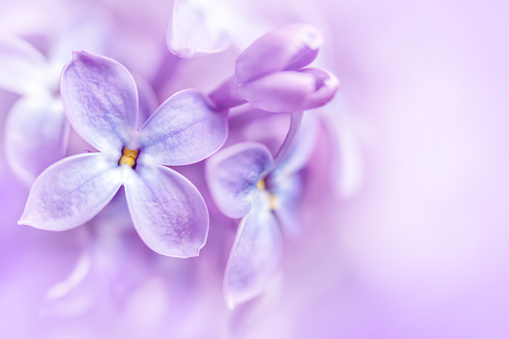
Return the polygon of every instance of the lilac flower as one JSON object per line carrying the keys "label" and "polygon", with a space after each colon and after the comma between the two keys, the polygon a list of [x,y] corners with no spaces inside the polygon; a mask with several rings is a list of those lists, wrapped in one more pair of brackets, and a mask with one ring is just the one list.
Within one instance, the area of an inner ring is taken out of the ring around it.
{"label": "lilac flower", "polygon": [[208,160],[206,169],[207,181],[214,200],[221,211],[230,218],[242,218],[239,224],[236,237],[229,257],[225,274],[224,289],[228,304],[232,307],[256,297],[264,291],[276,272],[280,262],[282,243],[280,228],[290,237],[299,235],[299,224],[295,216],[302,189],[302,183],[299,172],[304,166],[313,150],[316,133],[316,122],[311,117],[309,122],[305,124],[290,153],[286,156],[287,148],[284,144],[275,159],[263,144],[252,142],[240,143],[220,151]]}
{"label": "lilac flower", "polygon": [[103,51],[103,34],[104,29],[101,21],[94,17],[86,16],[73,23],[59,38],[51,48],[47,58],[38,50],[28,42],[16,36],[6,35],[0,36],[0,63],[2,67],[0,74],[0,87],[7,89],[23,96],[14,105],[9,114],[6,126],[5,141],[7,160],[14,173],[27,185],[31,185],[37,176],[47,167],[64,156],[69,132],[69,126],[66,119],[59,94],[59,79],[62,68],[69,60],[71,49],[77,45],[97,51]]}
{"label": "lilac flower", "polygon": [[116,61],[84,52],[74,52],[73,61],[63,69],[61,81],[62,99],[70,122],[77,133],[100,152],[76,155],[64,159],[51,166],[37,178],[32,188],[23,214],[19,223],[42,229],[57,231],[71,229],[88,221],[106,206],[121,186],[125,187],[127,202],[134,226],[142,239],[150,248],[161,254],[178,257],[196,256],[204,244],[208,230],[208,212],[202,197],[197,189],[184,177],[163,165],[183,165],[198,162],[215,152],[224,142],[227,134],[226,113],[216,113],[207,98],[196,90],[185,90],[177,93],[163,103],[138,131],[136,130],[138,111],[138,94],[133,78],[125,68]]}
{"label": "lilac flower", "polygon": [[252,41],[267,29],[260,22],[251,18],[251,13],[255,12],[260,6],[247,1],[241,2],[220,0],[212,2],[204,0],[176,0],[173,5],[172,19],[168,27],[167,38],[167,45],[171,52],[182,58],[193,58],[206,56],[226,50],[231,44],[232,39],[237,42]]}
{"label": "lilac flower", "polygon": [[287,26],[264,35],[254,42],[240,54],[236,61],[235,75],[211,94],[211,99],[215,101],[219,107],[227,108],[239,105],[246,102],[257,108],[273,112],[293,112],[305,110],[322,106],[332,99],[339,86],[339,82],[335,76],[326,70],[318,68],[303,68],[315,60],[322,42],[322,35],[313,26],[301,24]]}

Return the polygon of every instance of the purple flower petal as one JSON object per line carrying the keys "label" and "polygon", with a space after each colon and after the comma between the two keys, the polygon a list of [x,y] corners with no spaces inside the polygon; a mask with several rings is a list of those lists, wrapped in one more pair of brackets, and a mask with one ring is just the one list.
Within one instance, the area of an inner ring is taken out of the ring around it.
{"label": "purple flower petal", "polygon": [[227,112],[216,112],[211,103],[202,93],[191,89],[178,92],[164,102],[141,128],[139,140],[140,146],[143,150],[140,156],[140,161],[144,159],[161,164],[170,165],[187,165],[203,160],[219,149],[225,142],[227,135]]}
{"label": "purple flower petal", "polygon": [[302,122],[299,129],[291,149],[287,153],[285,157],[280,157],[281,149],[278,154],[275,161],[278,167],[276,171],[289,175],[294,173],[303,168],[308,161],[312,153],[315,148],[318,136],[318,121],[313,112],[307,112],[302,118]]}
{"label": "purple flower petal", "polygon": [[172,19],[168,28],[167,41],[168,47],[172,53],[183,58],[191,58],[198,57],[220,52],[228,48],[230,43],[228,37],[218,24],[218,22],[214,22],[214,15],[210,15],[209,9],[203,6],[207,2],[198,3],[188,0],[177,0],[174,4]]}
{"label": "purple flower petal", "polygon": [[69,131],[69,126],[60,101],[50,97],[42,96],[30,96],[21,99],[14,105],[10,112],[6,123],[5,142],[7,160],[13,171],[26,184],[30,186],[38,175],[50,165],[64,157]]}
{"label": "purple flower petal", "polygon": [[259,202],[254,205],[252,210],[241,220],[234,243],[232,250],[229,257],[225,274],[224,287],[228,305],[232,308],[241,303],[249,300],[259,295],[266,290],[270,281],[273,277],[280,263],[282,242],[280,233],[276,219],[269,209],[264,208]]}
{"label": "purple flower petal", "polygon": [[227,216],[231,218],[240,218],[247,214],[251,208],[252,191],[255,189],[258,182],[273,166],[273,161],[272,156],[269,151],[264,145],[252,142],[243,142],[222,150],[208,160],[206,166],[206,175],[209,188],[216,204],[221,211]]}
{"label": "purple flower petal", "polygon": [[49,64],[41,53],[26,41],[14,36],[0,35],[0,63],[1,67],[0,76],[0,87],[4,88],[19,94],[23,94],[32,93],[40,90],[40,88],[46,84],[45,73],[49,68]]}
{"label": "purple flower petal", "polygon": [[305,98],[304,106],[308,109],[315,108],[322,106],[329,102],[332,99],[339,88],[339,81],[336,76],[329,72],[323,69],[317,68],[308,68],[300,70],[301,73],[309,74],[313,76],[315,80],[315,90],[309,93]]}
{"label": "purple flower petal", "polygon": [[276,201],[276,208],[274,212],[277,218],[279,224],[285,235],[291,238],[297,238],[300,234],[300,223],[298,209],[302,191],[302,177],[298,174],[280,176],[274,180],[278,183],[276,183],[271,193],[274,194]]}
{"label": "purple flower petal", "polygon": [[185,258],[198,255],[206,240],[208,232],[208,212],[204,201],[197,188],[184,177],[171,169],[159,165],[153,166],[145,166],[138,164],[136,171],[132,171],[130,177],[125,183],[126,197],[133,223],[142,240],[153,250],[158,253],[169,256]]}
{"label": "purple flower petal", "polygon": [[287,71],[274,73],[244,84],[238,87],[238,94],[252,105],[257,108],[273,112],[294,112],[306,110],[320,106],[324,104],[331,99],[337,90],[338,86],[338,81],[333,75],[325,71],[318,72],[313,69],[313,71]]}
{"label": "purple flower petal", "polygon": [[111,200],[121,185],[123,176],[122,172],[127,166],[118,166],[118,160],[99,153],[89,153],[68,157],[52,165],[39,176],[32,186],[23,215],[18,223],[46,230],[61,231],[76,227],[88,221],[103,209],[106,204]]}
{"label": "purple flower petal", "polygon": [[231,108],[246,103],[246,101],[241,97],[239,95],[237,91],[237,86],[233,77],[223,83],[209,95],[210,99],[214,102],[218,110],[222,110]]}
{"label": "purple flower petal", "polygon": [[73,61],[63,69],[61,81],[61,95],[67,115],[73,127],[86,141],[99,150],[104,151],[114,150],[119,152],[132,138],[132,134],[136,129],[138,109],[138,96],[136,86],[130,73],[119,63],[111,59],[82,51],[73,53]]}
{"label": "purple flower petal", "polygon": [[310,25],[304,24],[290,25],[264,35],[251,44],[237,59],[235,73],[236,81],[240,85],[278,71],[298,69],[307,65],[315,59],[322,44],[322,38],[321,34],[317,29]]}
{"label": "purple flower petal", "polygon": [[296,112],[290,114],[290,124],[289,129],[286,136],[275,157],[274,162],[274,167],[278,167],[280,163],[287,158],[287,156],[290,152],[299,133],[301,125],[303,120],[304,114],[303,112]]}

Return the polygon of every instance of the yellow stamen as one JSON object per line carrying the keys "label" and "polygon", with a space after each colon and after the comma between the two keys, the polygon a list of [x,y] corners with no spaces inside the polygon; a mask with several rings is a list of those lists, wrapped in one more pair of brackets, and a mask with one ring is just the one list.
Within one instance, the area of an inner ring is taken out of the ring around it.
{"label": "yellow stamen", "polygon": [[278,201],[277,197],[273,194],[270,194],[269,197],[269,206],[271,210],[276,210],[278,206]]}
{"label": "yellow stamen", "polygon": [[121,165],[126,164],[130,166],[132,168],[135,166],[137,157],[138,157],[138,150],[132,150],[125,147],[124,146],[122,156],[117,164]]}
{"label": "yellow stamen", "polygon": [[257,184],[257,187],[258,189],[263,191],[264,189],[265,191],[265,183],[263,179],[260,179]]}

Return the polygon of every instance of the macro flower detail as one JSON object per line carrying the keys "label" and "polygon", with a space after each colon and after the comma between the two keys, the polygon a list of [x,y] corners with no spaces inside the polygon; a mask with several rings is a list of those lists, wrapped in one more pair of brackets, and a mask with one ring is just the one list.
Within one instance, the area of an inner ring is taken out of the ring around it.
{"label": "macro flower detail", "polygon": [[84,52],[74,52],[73,59],[63,70],[61,81],[61,95],[69,121],[78,134],[100,152],[75,155],[64,159],[52,165],[37,178],[32,188],[23,214],[19,222],[37,228],[56,231],[71,229],[88,221],[106,206],[123,184],[125,188],[127,204],[134,226],[143,241],[154,251],[167,256],[182,257],[196,256],[205,242],[208,231],[208,212],[204,200],[196,187],[183,176],[164,165],[187,165],[203,160],[219,149],[225,141],[227,133],[227,112],[217,112],[207,98],[196,90],[185,90],[177,93],[164,102],[144,124],[140,129],[136,130],[138,115],[138,94],[133,78],[123,66],[114,60]]}
{"label": "macro flower detail", "polygon": [[313,150],[316,132],[314,119],[307,117],[307,123],[295,141],[294,146],[287,155],[280,152],[274,160],[268,149],[262,144],[255,142],[240,143],[220,151],[208,160],[206,171],[207,181],[216,205],[229,218],[241,218],[227,265],[224,281],[224,290],[228,305],[232,307],[252,299],[263,293],[276,273],[281,259],[282,245],[281,230],[287,236],[294,237],[299,234],[299,225],[295,216],[302,189],[302,179],[298,173],[304,166]]}
{"label": "macro flower detail", "polygon": [[6,125],[5,144],[7,161],[13,171],[25,185],[30,186],[38,175],[48,166],[64,157],[69,133],[69,125],[66,119],[59,94],[59,78],[62,68],[69,60],[71,46],[78,46],[98,51],[103,49],[103,38],[96,38],[103,36],[103,25],[96,17],[85,16],[71,25],[65,33],[61,35],[49,49],[47,57],[31,44],[20,37],[5,34],[0,36],[0,62],[2,69],[0,76],[0,87],[7,89],[22,96],[14,105],[9,113]]}
{"label": "macro flower detail", "polygon": [[339,81],[331,72],[320,68],[307,67],[317,56],[322,43],[322,35],[317,29],[310,25],[302,24],[294,24],[268,33],[257,39],[237,57],[234,76],[228,80],[210,95],[219,107],[228,108],[249,102],[253,107],[272,112],[293,112],[306,110],[322,106],[332,99],[339,87]]}

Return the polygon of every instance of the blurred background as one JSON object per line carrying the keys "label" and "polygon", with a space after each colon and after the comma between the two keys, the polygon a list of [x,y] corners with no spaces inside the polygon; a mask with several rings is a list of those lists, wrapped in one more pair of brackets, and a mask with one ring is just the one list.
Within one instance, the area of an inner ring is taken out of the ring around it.
{"label": "blurred background", "polygon": [[[231,311],[224,302],[221,289],[223,269],[234,234],[234,223],[212,213],[210,237],[201,257],[194,259],[157,258],[135,238],[103,237],[102,245],[87,247],[90,238],[85,227],[60,233],[47,232],[17,225],[29,192],[6,164],[2,137],[0,158],[0,338],[450,338],[509,338],[509,267],[507,263],[509,232],[509,161],[505,159],[509,136],[507,17],[509,6],[502,2],[389,0],[384,2],[330,0],[310,1],[269,1],[209,2],[214,11],[224,14],[246,38],[223,52],[194,60],[181,60],[170,54],[165,40],[172,17],[172,1],[111,0],[82,2],[61,0],[0,2],[0,30],[25,38],[44,54],[73,18],[84,12],[98,14],[103,20],[108,53],[153,86],[159,102],[182,88],[193,87],[208,92],[233,73],[235,57],[242,48],[267,31],[292,22],[309,22],[323,31],[325,40],[318,63],[336,74],[342,85],[325,116],[334,116],[337,146],[331,144],[325,121],[308,170],[308,181],[299,216],[303,223],[303,238],[285,241],[282,270],[264,297]],[[0,88],[0,119],[2,126],[19,95]],[[79,277],[77,263],[90,267],[87,250],[96,261],[88,278]],[[81,152],[83,142],[71,134],[71,148]],[[68,285],[55,290],[74,270],[78,272]],[[338,147],[342,161],[330,160]],[[101,223],[109,223],[106,210]],[[339,181],[331,184],[331,175]]]}

